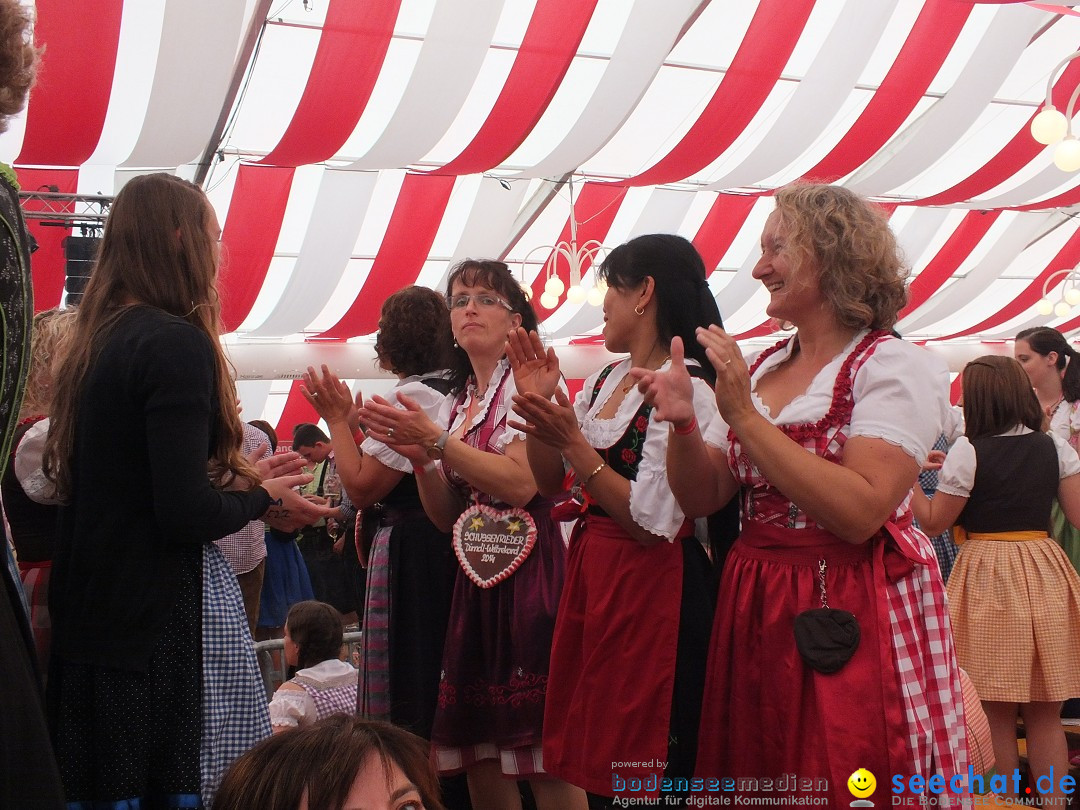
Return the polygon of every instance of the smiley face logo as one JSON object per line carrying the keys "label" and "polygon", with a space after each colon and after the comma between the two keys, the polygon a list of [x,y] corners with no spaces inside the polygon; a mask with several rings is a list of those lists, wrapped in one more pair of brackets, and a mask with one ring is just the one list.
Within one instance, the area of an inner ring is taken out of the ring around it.
{"label": "smiley face logo", "polygon": [[876,788],[876,778],[871,772],[864,768],[860,768],[852,773],[847,782],[850,793],[855,797],[860,799],[864,799],[872,794]]}

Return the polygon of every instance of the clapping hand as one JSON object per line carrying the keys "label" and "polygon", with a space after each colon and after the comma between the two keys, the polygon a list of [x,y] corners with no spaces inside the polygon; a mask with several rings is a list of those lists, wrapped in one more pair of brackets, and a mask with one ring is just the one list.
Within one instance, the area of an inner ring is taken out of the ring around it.
{"label": "clapping hand", "polygon": [[355,421],[355,413],[357,409],[357,402],[362,403],[362,396],[358,395],[356,402],[347,385],[328,369],[324,363],[321,367],[321,376],[310,365],[303,376],[301,393],[327,423],[342,421],[348,423]]}
{"label": "clapping hand", "polygon": [[638,381],[638,389],[644,394],[645,402],[655,407],[653,414],[655,419],[681,426],[691,423],[695,417],[693,398],[693,385],[685,363],[684,345],[681,338],[676,336],[672,340],[670,346],[671,361],[667,372],[637,367],[630,369],[629,375]]}
{"label": "clapping hand", "polygon": [[559,362],[553,348],[549,347],[545,350],[542,342],[536,331],[527,332],[524,328],[519,327],[509,332],[506,347],[506,354],[513,372],[516,388],[519,394],[535,393],[547,399],[551,398],[558,386],[561,376]]}

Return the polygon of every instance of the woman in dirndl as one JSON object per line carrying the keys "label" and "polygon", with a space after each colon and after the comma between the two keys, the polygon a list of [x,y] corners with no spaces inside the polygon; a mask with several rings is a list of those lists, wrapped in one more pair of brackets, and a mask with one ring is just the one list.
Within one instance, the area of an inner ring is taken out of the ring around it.
{"label": "woman in dirndl", "polygon": [[508,352],[518,388],[514,411],[526,420],[528,458],[542,493],[559,493],[569,468],[585,501],[571,541],[567,577],[554,637],[544,739],[545,768],[594,795],[591,807],[610,806],[613,799],[640,801],[678,792],[663,782],[693,775],[708,640],[715,603],[715,577],[704,547],[667,485],[666,452],[670,425],[659,421],[637,387],[636,369],[665,369],[669,364],[669,347],[689,346],[693,371],[694,411],[705,426],[718,415],[711,391],[715,373],[695,339],[695,328],[721,323],[716,302],[706,283],[704,263],[690,242],[673,234],[642,235],[612,250],[597,271],[606,286],[603,335],[608,352],[629,354],[588,377],[573,406],[558,392],[559,365],[553,349],[545,350],[538,335],[520,329],[511,335]]}
{"label": "woman in dirndl", "polygon": [[131,178],[112,203],[92,278],[88,281],[68,349],[58,373],[43,467],[63,501],[55,543],[50,594],[53,642],[48,692],[52,736],[69,806],[103,808],[210,806],[219,779],[233,759],[270,732],[265,697],[237,580],[213,541],[260,517],[285,529],[297,528],[326,513],[292,490],[308,480],[298,454],[279,454],[255,465],[241,454],[241,429],[230,371],[219,341],[220,321],[216,287],[221,229],[202,189],[173,175],[158,173]]}
{"label": "woman in dirndl", "polygon": [[[449,534],[439,530],[425,514],[416,483],[425,465],[416,467],[392,447],[367,437],[357,449],[351,422],[356,410],[350,389],[324,366],[320,375],[310,368],[304,378],[303,394],[328,425],[338,472],[349,498],[361,510],[362,530],[357,534],[367,571],[359,681],[359,713],[371,719],[389,721],[426,739],[430,738],[439,689],[443,650],[456,566]],[[441,410],[450,384],[445,372],[452,343],[449,314],[443,297],[429,288],[409,286],[391,295],[382,305],[375,348],[380,367],[398,376],[391,396],[404,395],[435,419]]]}
{"label": "woman in dirndl", "polygon": [[690,378],[683,367],[644,378],[659,417],[674,424],[668,447],[668,477],[679,504],[688,515],[706,515],[741,492],[743,529],[724,566],[710,651],[697,764],[698,776],[733,778],[736,794],[822,796],[834,807],[850,804],[847,778],[863,767],[875,775],[881,788],[886,775],[950,778],[967,770],[961,689],[941,578],[929,539],[913,525],[908,501],[919,470],[941,429],[949,391],[947,368],[923,350],[889,334],[905,301],[906,270],[883,212],[844,188],[800,183],[780,190],[761,237],[762,255],[752,273],[769,291],[768,315],[798,330],[746,364],[735,341],[716,326],[697,333],[717,374],[715,394],[720,416],[703,433],[696,429]]}
{"label": "woman in dirndl", "polygon": [[962,544],[947,588],[959,660],[973,681],[989,720],[998,774],[1013,774],[1019,766],[1016,739],[1017,716],[1023,717],[1032,787],[1051,786],[1048,792],[1039,791],[1044,806],[1065,806],[1068,800],[1060,781],[1069,768],[1066,738],[1059,719],[1063,700],[1080,695],[1080,578],[1059,546],[1046,532],[1055,495],[1069,521],[1080,522],[1080,458],[1063,437],[1042,433],[1043,411],[1020,364],[1008,357],[986,356],[967,363],[962,376],[965,434],[950,450],[942,466],[938,491],[932,501],[918,496],[913,503],[920,522],[934,530],[959,524],[953,533]]}
{"label": "woman in dirndl", "polygon": [[[1080,355],[1059,331],[1050,327],[1035,327],[1019,331],[1014,342],[1014,356],[1024,369],[1037,396],[1050,431],[1067,441],[1076,451],[1080,451]],[[1051,515],[1051,534],[1063,549],[1076,570],[1080,572],[1080,530],[1068,521],[1060,505],[1055,500]]]}
{"label": "woman in dirndl", "polygon": [[565,542],[551,514],[553,499],[539,495],[526,456],[524,434],[506,425],[510,404],[516,389],[506,351],[507,333],[520,326],[534,332],[538,319],[519,284],[503,262],[467,259],[452,268],[445,298],[456,345],[451,358],[451,393],[435,421],[412,399],[398,395],[398,408],[380,396],[369,399],[359,415],[370,437],[392,447],[413,463],[423,507],[436,527],[452,532],[458,561],[431,741],[440,776],[466,772],[474,809],[511,810],[522,807],[516,780],[528,780],[539,810],[576,810],[586,807],[584,792],[546,773],[541,748],[552,636],[565,573]]}

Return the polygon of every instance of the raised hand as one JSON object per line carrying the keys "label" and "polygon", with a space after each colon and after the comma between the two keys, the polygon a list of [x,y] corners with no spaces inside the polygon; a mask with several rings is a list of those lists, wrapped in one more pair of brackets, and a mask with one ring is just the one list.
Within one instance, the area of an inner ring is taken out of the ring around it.
{"label": "raised hand", "polygon": [[334,421],[343,421],[348,423],[355,406],[352,393],[346,385],[323,364],[321,368],[321,376],[310,365],[303,376],[301,393],[328,424]]}
{"label": "raised hand", "polygon": [[360,413],[360,417],[367,429],[368,435],[402,452],[401,445],[419,445],[426,448],[432,445],[442,432],[441,428],[436,425],[413,399],[399,392],[397,398],[402,407],[396,407],[383,397],[375,396],[369,399]]}
{"label": "raised hand", "polygon": [[638,388],[644,394],[645,402],[655,406],[653,415],[657,420],[671,423],[678,427],[688,425],[695,417],[693,402],[693,385],[685,364],[685,353],[682,339],[676,336],[672,338],[670,346],[671,361],[667,372],[636,367],[627,372],[638,381]]}
{"label": "raised hand", "polygon": [[521,327],[509,331],[506,346],[506,354],[512,369],[517,390],[521,394],[535,393],[547,399],[551,398],[558,386],[561,376],[559,362],[553,348],[549,347],[545,350],[542,342],[536,331],[528,332]]}
{"label": "raised hand", "polygon": [[560,388],[556,388],[554,393],[555,401],[548,399],[537,393],[515,394],[512,400],[512,409],[526,422],[508,421],[510,426],[520,430],[544,443],[561,451],[567,448],[580,434],[580,428],[576,414],[567,396]]}
{"label": "raised hand", "polygon": [[750,384],[749,371],[737,344],[733,338],[718,326],[712,325],[707,330],[700,327],[696,330],[698,342],[706,349],[707,356],[717,373],[717,379],[714,387],[717,405],[721,415],[731,427],[736,428],[738,422],[745,418],[758,416],[750,395]]}

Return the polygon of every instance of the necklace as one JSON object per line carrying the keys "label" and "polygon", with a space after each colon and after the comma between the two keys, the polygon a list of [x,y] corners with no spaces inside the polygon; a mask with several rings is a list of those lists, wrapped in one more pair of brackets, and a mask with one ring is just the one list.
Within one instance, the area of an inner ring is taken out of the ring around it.
{"label": "necklace", "polygon": [[1063,393],[1059,398],[1053,405],[1046,409],[1046,413],[1049,418],[1053,418],[1064,399],[1064,395]]}
{"label": "necklace", "polygon": [[[632,388],[638,384],[638,380],[632,378],[627,373],[626,377],[629,381],[621,386],[621,393],[625,396]],[[656,367],[657,370],[661,367],[670,359],[670,355],[666,355]]]}

